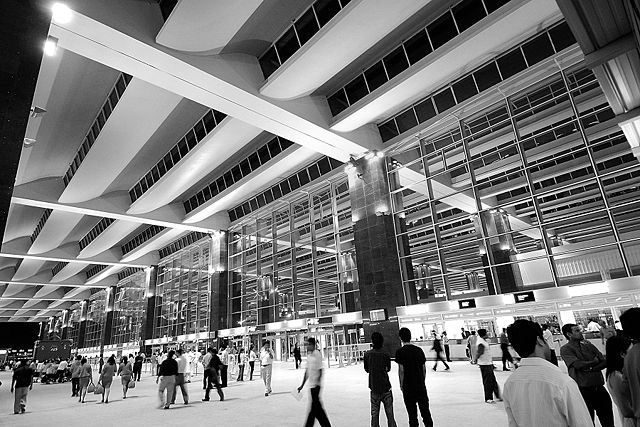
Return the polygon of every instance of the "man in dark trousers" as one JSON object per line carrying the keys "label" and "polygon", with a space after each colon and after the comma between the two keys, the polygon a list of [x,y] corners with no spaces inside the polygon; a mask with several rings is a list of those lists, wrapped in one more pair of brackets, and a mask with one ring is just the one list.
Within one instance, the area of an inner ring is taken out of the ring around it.
{"label": "man in dark trousers", "polygon": [[139,382],[141,378],[141,375],[143,360],[144,359],[140,353],[136,353],[136,355],[134,359],[133,368],[133,378],[134,380]]}
{"label": "man in dark trousers", "polygon": [[515,366],[513,358],[510,353],[509,348],[510,343],[508,338],[506,328],[503,328],[499,338],[500,340],[500,344],[502,355],[503,371],[509,371],[508,362]]}
{"label": "man in dark trousers", "polygon": [[395,359],[399,367],[399,379],[404,401],[409,417],[409,427],[418,427],[417,408],[419,408],[425,427],[433,427],[433,422],[429,407],[429,401],[425,384],[426,370],[426,359],[423,351],[418,347],[411,343],[411,331],[404,327],[399,330],[399,335],[402,342],[402,347],[396,351]]}
{"label": "man in dark trousers", "polygon": [[368,351],[364,355],[364,369],[369,375],[369,381],[371,409],[371,427],[379,427],[379,421],[380,403],[383,403],[385,412],[387,419],[388,427],[397,427],[395,420],[393,410],[393,396],[389,379],[388,374],[391,368],[391,360],[389,354],[383,351],[382,347],[384,340],[382,335],[378,332],[373,332],[371,338],[373,349]]}
{"label": "man in dark trousers", "polygon": [[215,387],[220,397],[220,401],[224,401],[224,395],[220,381],[220,371],[222,364],[221,360],[217,354],[217,349],[213,348],[208,349],[209,358],[205,358],[204,360],[208,360],[204,373],[206,380],[205,396],[202,401],[210,401],[210,391],[212,387]]}
{"label": "man in dark trousers", "polygon": [[592,419],[596,413],[602,427],[614,427],[614,422],[611,398],[604,386],[604,378],[601,371],[606,367],[606,359],[594,345],[585,341],[579,326],[569,323],[562,326],[562,332],[569,342],[560,348],[562,358],[568,369],[569,376],[575,380],[579,387]]}
{"label": "man in dark trousers", "polygon": [[446,359],[447,362],[451,362],[450,355],[450,350],[449,339],[446,331],[443,331],[441,337],[442,343],[444,348]]}
{"label": "man in dark trousers", "polygon": [[443,350],[441,342],[437,335],[437,334],[434,330],[432,333],[433,344],[432,349],[436,354],[436,358],[435,363],[432,369],[436,372],[438,361],[442,361],[445,367],[445,370],[449,370],[450,368],[442,356],[442,352]]}
{"label": "man in dark trousers", "polygon": [[309,381],[309,385],[311,397],[311,407],[306,422],[305,427],[313,427],[317,418],[321,427],[330,427],[331,425],[319,399],[323,371],[322,366],[323,362],[321,353],[316,348],[316,343],[315,338],[309,337],[307,345],[307,365],[301,386],[297,389],[299,394],[307,381]]}
{"label": "man in dark trousers", "polygon": [[[157,385],[161,376],[162,378],[158,389],[160,404],[160,408],[169,409],[172,400],[175,387],[175,382],[178,371],[178,364],[174,357],[175,353],[174,350],[170,350],[167,355],[167,357],[160,366],[157,375],[156,383]],[[166,391],[166,401],[164,398],[165,389]]]}
{"label": "man in dark trousers", "polygon": [[11,392],[15,393],[14,398],[14,414],[24,413],[26,411],[26,407],[28,391],[32,389],[33,381],[33,370],[27,365],[26,360],[19,360],[19,366],[14,370],[11,385]]}

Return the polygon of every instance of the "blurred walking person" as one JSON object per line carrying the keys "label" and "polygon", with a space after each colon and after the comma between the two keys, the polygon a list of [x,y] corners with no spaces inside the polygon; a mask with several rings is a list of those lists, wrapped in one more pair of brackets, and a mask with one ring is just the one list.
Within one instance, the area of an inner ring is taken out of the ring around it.
{"label": "blurred walking person", "polygon": [[215,387],[220,397],[220,401],[224,401],[224,393],[223,393],[220,381],[220,367],[223,365],[217,353],[217,349],[213,348],[209,348],[208,351],[209,358],[204,358],[209,361],[205,370],[205,376],[207,380],[207,384],[205,388],[205,397],[201,400],[206,401],[210,401],[210,391],[212,387]]}
{"label": "blurred walking person", "polygon": [[131,361],[125,356],[123,356],[120,364],[118,368],[118,373],[121,377],[121,382],[123,389],[123,399],[126,399],[129,386],[133,376],[133,369]]}
{"label": "blurred walking person", "polygon": [[449,339],[446,331],[443,331],[441,337],[442,343],[444,348],[446,360],[447,362],[451,362],[450,355],[450,350]]}
{"label": "blurred walking person", "polygon": [[490,344],[486,341],[487,335],[486,329],[482,328],[477,331],[478,337],[476,342],[475,363],[479,365],[481,372],[485,402],[489,404],[494,404],[495,400],[493,398],[495,394],[496,401],[502,401],[498,384],[495,377]]}
{"label": "blurred walking person", "polygon": [[440,340],[434,330],[432,333],[433,344],[431,349],[436,352],[436,356],[435,363],[432,369],[436,372],[438,361],[442,361],[445,367],[445,371],[451,369],[442,356],[443,348]]}
{"label": "blurred walking person", "polygon": [[81,361],[82,357],[79,355],[77,355],[71,365],[71,377],[72,393],[71,397],[78,397],[79,393],[79,377],[80,373]]}
{"label": "blurred walking person", "polygon": [[323,368],[322,354],[316,349],[316,340],[310,336],[307,343],[307,366],[302,383],[298,388],[298,394],[308,380],[311,397],[311,404],[305,427],[313,427],[317,418],[321,427],[331,427],[330,423],[319,398],[321,387]]}
{"label": "blurred walking person", "polygon": [[513,358],[509,350],[509,339],[507,336],[507,332],[506,328],[503,328],[499,338],[502,355],[502,358],[501,358],[503,366],[503,371],[510,371],[508,363],[511,363],[511,365],[515,366]]}
{"label": "blurred walking person", "polygon": [[272,391],[271,385],[272,375],[272,369],[273,365],[274,353],[270,346],[270,342],[266,339],[260,352],[261,374],[265,387],[265,396],[268,396]]}
{"label": "blurred walking person", "polygon": [[178,387],[180,387],[183,399],[184,405],[188,404],[189,399],[186,384],[185,374],[187,370],[188,361],[186,357],[183,353],[183,349],[178,349],[176,352],[177,357],[176,360],[178,368],[177,374],[175,378],[175,384],[171,404],[175,404],[175,401]]}
{"label": "blurred walking person", "polygon": [[79,397],[79,402],[85,403],[85,399],[87,391],[88,386],[92,378],[92,371],[91,366],[88,362],[87,364],[87,360],[84,356],[81,360],[80,372],[79,377],[79,386],[80,390]]}
{"label": "blurred walking person", "polygon": [[255,352],[253,343],[252,345],[251,343],[249,350],[249,355],[248,360],[250,371],[249,375],[250,377],[250,381],[252,381],[252,379],[255,367],[255,362],[257,358],[256,352]]}

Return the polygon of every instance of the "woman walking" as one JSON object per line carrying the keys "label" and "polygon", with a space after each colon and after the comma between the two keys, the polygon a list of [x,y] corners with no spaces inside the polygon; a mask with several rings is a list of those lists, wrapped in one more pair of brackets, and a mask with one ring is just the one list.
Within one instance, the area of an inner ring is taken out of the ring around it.
{"label": "woman walking", "polygon": [[244,348],[239,349],[238,358],[238,366],[239,371],[237,379],[237,381],[244,381],[244,372],[247,358],[246,355]]}
{"label": "woman walking", "polygon": [[123,389],[123,399],[126,399],[126,395],[129,387],[129,383],[131,382],[133,373],[133,367],[131,363],[126,356],[123,356],[121,363],[118,369],[118,373],[121,377],[121,381]]}
{"label": "woman walking", "polygon": [[107,362],[103,367],[101,372],[99,382],[103,385],[102,399],[102,403],[109,403],[109,399],[110,389],[112,383],[113,377],[116,372],[116,366],[115,357],[112,355],[107,361]]}
{"label": "woman walking", "polygon": [[85,403],[85,398],[87,391],[88,386],[92,378],[92,371],[91,366],[88,362],[87,364],[87,360],[84,356],[81,360],[81,365],[80,369],[79,382],[80,391],[79,402]]}
{"label": "woman walking", "polygon": [[255,361],[257,357],[254,349],[254,345],[252,344],[250,345],[249,354],[249,358],[250,376],[250,380],[251,382],[253,376],[255,365]]}

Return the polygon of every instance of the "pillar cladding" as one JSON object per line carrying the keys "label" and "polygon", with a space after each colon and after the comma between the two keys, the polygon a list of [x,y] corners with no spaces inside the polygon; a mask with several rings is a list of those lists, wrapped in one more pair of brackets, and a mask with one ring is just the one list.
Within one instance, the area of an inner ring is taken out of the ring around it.
{"label": "pillar cladding", "polygon": [[368,340],[372,331],[379,330],[389,340],[397,341],[397,327],[392,331],[384,325],[386,320],[369,323],[370,311],[384,309],[386,313],[385,318],[393,323],[396,319],[396,307],[416,303],[417,298],[415,287],[403,286],[400,261],[391,211],[389,187],[387,181],[384,156],[370,154],[352,162],[352,166],[347,168],[349,177],[349,189],[352,207],[352,215],[359,281],[361,306]]}
{"label": "pillar cladding", "polygon": [[77,348],[84,348],[85,342],[86,329],[89,304],[89,300],[88,299],[81,301],[81,312],[79,325],[78,329]]}
{"label": "pillar cladding", "polygon": [[112,286],[107,289],[105,308],[105,321],[103,327],[102,338],[100,348],[100,352],[102,356],[104,346],[112,344],[112,332],[114,312],[115,304],[116,286]]}
{"label": "pillar cladding", "polygon": [[[146,354],[151,354],[151,347],[144,344],[145,340],[153,339],[153,330],[155,322],[156,290],[158,271],[158,266],[151,266],[146,269],[146,281],[145,286],[146,290],[145,297],[145,312],[143,322],[141,329],[141,347],[140,351],[142,351]],[[157,316],[161,315],[159,312]]]}
{"label": "pillar cladding", "polygon": [[61,334],[61,338],[64,340],[68,338],[68,326],[69,321],[70,311],[69,309],[65,309],[62,313]]}
{"label": "pillar cladding", "polygon": [[215,331],[231,327],[228,320],[228,232],[224,231],[219,231],[212,234],[212,247],[209,267],[210,295],[210,308],[209,331]]}
{"label": "pillar cladding", "polygon": [[45,340],[47,337],[47,332],[48,322],[40,322],[39,335],[39,340]]}

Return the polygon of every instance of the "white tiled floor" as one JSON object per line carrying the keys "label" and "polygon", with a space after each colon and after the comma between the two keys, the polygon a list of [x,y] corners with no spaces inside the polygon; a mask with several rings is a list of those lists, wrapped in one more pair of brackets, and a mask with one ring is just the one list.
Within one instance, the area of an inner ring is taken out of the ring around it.
{"label": "white tiled floor", "polygon": [[[261,378],[241,383],[231,382],[225,390],[226,400],[219,403],[216,393],[212,391],[212,402],[201,402],[203,393],[200,375],[189,386],[192,403],[186,406],[179,403],[167,411],[157,409],[158,400],[154,378],[146,376],[124,401],[116,377],[109,405],[98,404],[98,396],[88,396],[87,403],[81,404],[70,396],[70,383],[51,385],[35,384],[28,398],[27,414],[12,415],[13,396],[9,393],[10,373],[0,373],[0,426],[56,426],[73,427],[170,425],[174,424],[206,422],[211,425],[244,426],[304,426],[308,404],[307,391],[299,403],[288,393],[301,383],[303,370],[296,371],[290,363],[275,365],[273,377],[273,394],[265,398]],[[451,372],[429,370],[426,379],[435,426],[499,427],[508,425],[502,404],[488,405],[484,403],[479,369],[465,362],[453,362]],[[369,426],[369,398],[366,373],[360,365],[326,369],[321,398],[333,426]],[[399,426],[408,425],[407,417],[398,386],[397,372],[395,364],[391,373],[396,419]],[[504,383],[509,372],[495,371],[500,384]],[[386,421],[381,414],[381,425],[386,426]],[[183,402],[180,395],[176,402]]]}

